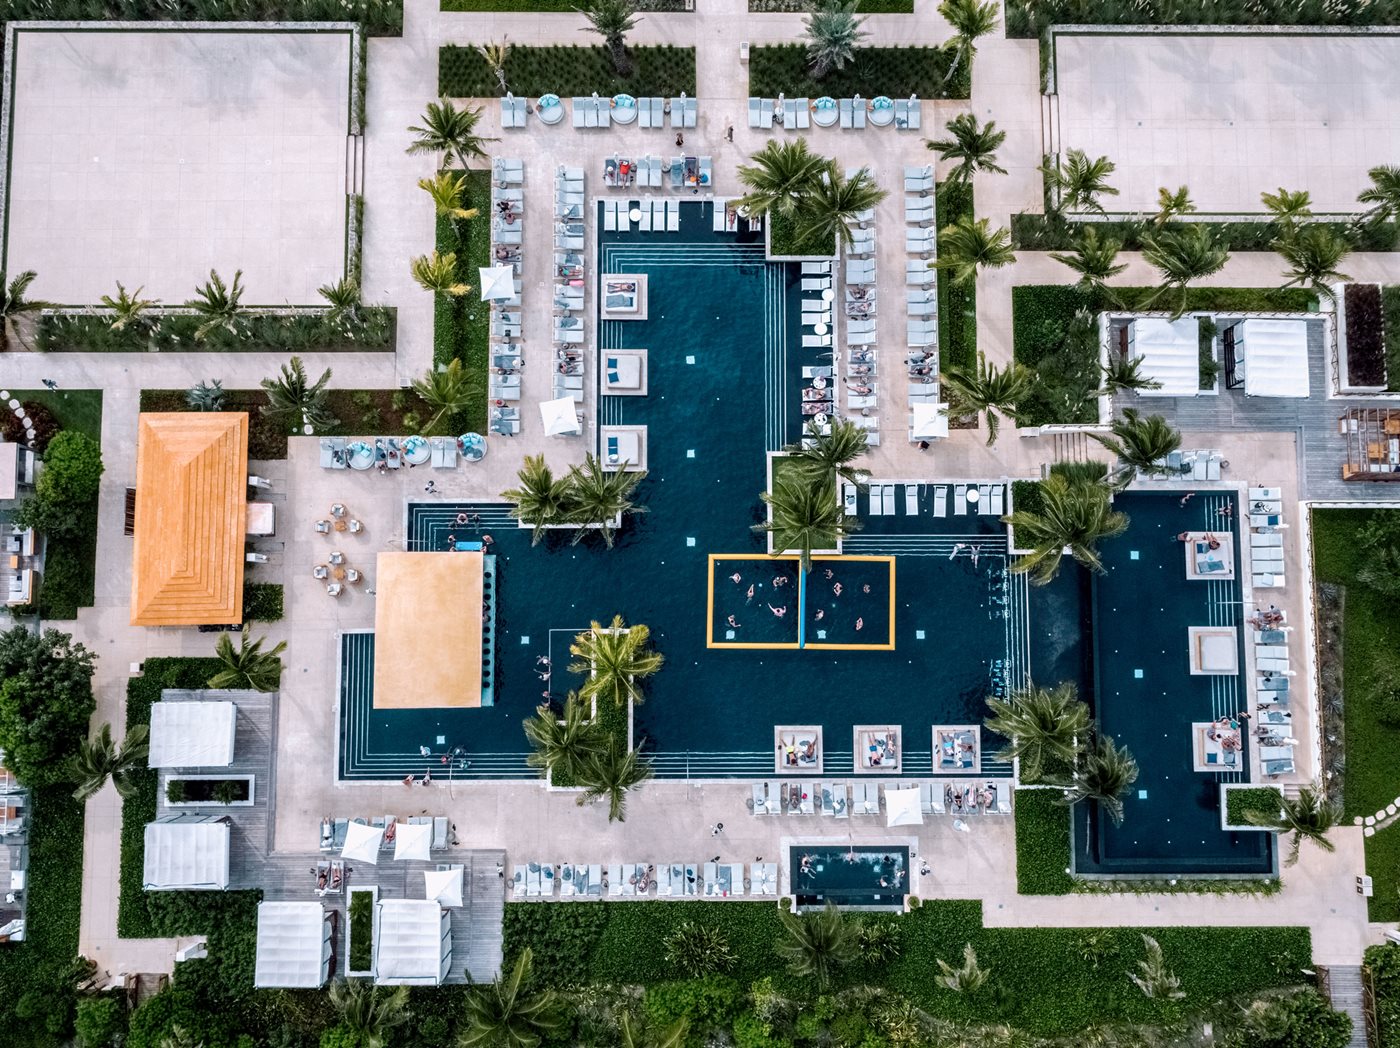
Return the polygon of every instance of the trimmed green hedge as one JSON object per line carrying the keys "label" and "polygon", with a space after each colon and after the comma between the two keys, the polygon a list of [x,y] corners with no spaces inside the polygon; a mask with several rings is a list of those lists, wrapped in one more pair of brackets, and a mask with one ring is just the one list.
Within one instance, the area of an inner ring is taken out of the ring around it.
{"label": "trimmed green hedge", "polygon": [[880,95],[903,99],[915,95],[922,99],[966,99],[970,97],[970,63],[962,62],[951,82],[945,83],[946,73],[953,59],[951,52],[931,47],[857,47],[855,57],[844,70],[832,70],[819,80],[812,78],[806,44],[781,44],[752,47],[749,61],[749,95],[755,97],[775,97],[782,92],[791,97],[850,97],[859,94],[868,99]]}
{"label": "trimmed green hedge", "polygon": [[[1012,214],[1010,229],[1013,245],[1017,250],[1040,251],[1068,251],[1074,249],[1085,227],[1093,227],[1102,237],[1122,240],[1124,251],[1142,250],[1142,235],[1155,229],[1150,221],[1134,221],[1076,222],[1037,213]],[[1182,228],[1186,225],[1203,225],[1217,237],[1221,246],[1232,252],[1270,252],[1279,232],[1272,222],[1177,221],[1169,224],[1169,228]],[[1386,252],[1394,249],[1400,229],[1393,223],[1363,226],[1358,231],[1348,222],[1320,222],[1348,239],[1355,237],[1354,251]]]}
{"label": "trimmed green hedge", "polygon": [[[447,12],[532,12],[573,14],[582,4],[577,0],[440,0],[440,10]],[[685,0],[634,0],[634,8],[639,12],[651,13],[662,12],[686,12]]]}
{"label": "trimmed green hedge", "polygon": [[463,207],[479,209],[479,218],[465,222],[465,243],[459,236],[459,225],[450,218],[439,216],[436,227],[436,248],[441,254],[456,253],[458,278],[473,286],[473,291],[459,298],[437,294],[434,306],[434,364],[440,366],[459,358],[473,382],[472,398],[464,414],[462,430],[485,432],[487,427],[490,309],[475,292],[479,268],[490,265],[490,225],[491,191],[489,170],[467,171]]}
{"label": "trimmed green hedge", "polygon": [[[975,370],[977,362],[976,280],[957,283],[942,271],[937,278],[939,326],[940,369],[945,369],[951,365]],[[956,223],[963,217],[975,217],[972,185],[945,182],[938,185],[935,200],[936,227],[940,230]]]}
{"label": "trimmed green hedge", "polygon": [[1372,876],[1374,894],[1368,901],[1368,911],[1371,922],[1391,922],[1400,920],[1400,829],[1392,825],[1365,839],[1366,870]]}
{"label": "trimmed green hedge", "polygon": [[1364,958],[1365,966],[1369,969],[1373,982],[1379,1039],[1371,1048],[1400,1048],[1400,946],[1389,944],[1367,947]]}
{"label": "trimmed green hedge", "polygon": [[[1159,1022],[1179,1015],[1177,1003],[1147,1000],[1125,976],[1143,955],[1141,931],[1159,940],[1168,964],[1179,977],[1189,1006],[1200,1007],[1227,997],[1299,982],[1299,970],[1311,960],[1310,935],[1306,928],[1113,928],[1107,929],[983,928],[981,902],[934,900],[903,916],[870,916],[864,920],[899,924],[901,956],[878,967],[854,965],[838,978],[836,988],[860,984],[880,986],[904,994],[935,1017],[961,1021],[987,1021],[986,1002],[940,988],[929,975],[939,959],[958,961],[965,943],[972,943],[980,961],[1004,992],[1004,1011],[997,1017],[1017,1028],[1041,1035],[1067,1035],[1099,1022]],[[810,982],[791,976],[772,948],[784,935],[776,906],[758,902],[641,901],[578,906],[507,903],[504,920],[504,949],[507,965],[524,945],[533,948],[537,977],[543,985],[583,981],[614,986],[663,984],[671,971],[658,961],[656,946],[684,920],[718,927],[737,958],[731,976],[742,985],[770,975],[776,992],[804,1000],[811,992]],[[1085,944],[1093,936],[1101,959],[1097,967],[1084,958]]]}
{"label": "trimmed green hedge", "polygon": [[95,585],[98,503],[94,501],[85,508],[78,534],[71,536],[47,536],[44,565],[38,593],[37,609],[41,618],[48,620],[71,620],[76,618],[80,608],[91,607],[95,604]]}
{"label": "trimmed green hedge", "polygon": [[794,220],[777,212],[769,212],[768,217],[771,227],[772,253],[777,256],[815,256],[830,259],[836,252],[835,237],[824,238],[819,235],[810,235],[803,239],[798,238]]}
{"label": "trimmed green hedge", "polygon": [[1099,25],[1155,25],[1364,26],[1400,24],[1400,4],[1393,0],[1186,0],[1147,0],[1130,6],[1118,0],[1007,0],[1005,7],[1006,36],[1013,38],[1035,38],[1050,26],[1060,24]]}
{"label": "trimmed green hedge", "polygon": [[1400,285],[1386,285],[1381,288],[1385,358],[1389,392],[1400,391]]}
{"label": "trimmed green hedge", "polygon": [[[586,96],[596,92],[605,98],[622,92],[636,96],[675,96],[683,92],[696,95],[695,49],[671,46],[636,47],[628,49],[634,66],[631,76],[619,77],[605,46],[515,46],[511,47],[505,70],[508,85],[515,95],[536,96],[550,92],[564,96]],[[476,48],[447,45],[439,49],[439,94],[454,98],[495,98],[501,96],[498,80]]]}
{"label": "trimmed green hedge", "polygon": [[240,315],[234,332],[219,328],[197,341],[195,332],[205,319],[194,314],[168,314],[116,331],[107,316],[96,314],[42,315],[37,324],[36,347],[45,352],[296,352],[337,352],[394,351],[395,311],[387,306],[363,306],[360,321],[330,321],[324,313],[279,315],[251,312]]}
{"label": "trimmed green hedge", "polygon": [[274,622],[282,620],[284,610],[284,593],[282,584],[268,583],[246,583],[244,589],[243,618],[245,623],[254,621]]}
{"label": "trimmed green hedge", "polygon": [[373,919],[374,903],[371,893],[364,891],[355,893],[348,912],[349,934],[349,970],[357,972],[368,972],[373,964]]}
{"label": "trimmed green hedge", "polygon": [[1070,810],[1060,800],[1060,791],[1044,789],[1036,790],[1018,789],[1015,794],[1014,812],[1016,841],[1017,889],[1020,895],[1059,895],[1074,891],[1075,879],[1067,872],[1071,862],[1071,827]]}
{"label": "trimmed green hedge", "polygon": [[1232,825],[1249,825],[1249,814],[1257,814],[1264,817],[1276,817],[1280,811],[1282,796],[1281,791],[1274,786],[1237,790],[1226,791],[1227,804],[1226,821]]}
{"label": "trimmed green hedge", "polygon": [[1040,481],[1028,480],[1017,480],[1012,482],[1012,508],[1016,513],[1021,511],[1038,513],[1043,511],[1044,505],[1041,492]]}
{"label": "trimmed green hedge", "polygon": [[[747,0],[750,13],[807,13],[813,8],[809,0]],[[857,5],[858,13],[862,15],[890,13],[903,14],[914,13],[914,0],[858,0]]]}

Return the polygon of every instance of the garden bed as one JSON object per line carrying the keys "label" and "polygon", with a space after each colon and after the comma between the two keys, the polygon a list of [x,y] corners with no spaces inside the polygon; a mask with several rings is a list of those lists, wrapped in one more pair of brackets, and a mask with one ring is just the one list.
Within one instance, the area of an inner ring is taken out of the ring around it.
{"label": "garden bed", "polygon": [[282,584],[272,583],[245,583],[244,589],[243,612],[244,622],[271,622],[280,621],[283,616],[284,592]]}
{"label": "garden bed", "polygon": [[1342,389],[1385,389],[1387,376],[1381,289],[1379,284],[1346,284],[1343,292],[1345,348],[1342,358]]}
{"label": "garden bed", "polygon": [[1061,791],[1054,789],[1017,789],[1015,795],[1014,809],[1016,850],[1017,892],[1024,895],[1062,895],[1074,891],[1075,881],[1068,871],[1071,865],[1071,821],[1069,808],[1061,802]]}
{"label": "garden bed", "polygon": [[1293,0],[1189,0],[1183,3],[1172,0],[1148,0],[1132,5],[1112,0],[1007,0],[1005,7],[1006,35],[1011,38],[1037,38],[1051,25],[1127,25],[1354,26],[1400,24],[1400,7],[1393,5],[1353,1],[1330,4],[1300,4]]}
{"label": "garden bed", "polygon": [[1391,392],[1400,391],[1400,285],[1385,285],[1381,290],[1382,302],[1383,332],[1387,381],[1387,390]]}
{"label": "garden bed", "polygon": [[220,327],[199,340],[194,335],[205,319],[189,312],[169,313],[136,322],[119,331],[112,329],[110,316],[99,313],[45,313],[37,320],[35,342],[37,349],[46,352],[283,352],[288,353],[394,351],[396,311],[390,307],[361,307],[359,321],[330,321],[325,311],[264,313],[249,311],[239,315],[232,332]]}
{"label": "garden bed", "polygon": [[232,807],[248,807],[254,804],[254,777],[250,775],[181,775],[168,778],[165,785],[164,805],[173,808],[211,806]]}
{"label": "garden bed", "polygon": [[[812,6],[810,0],[748,0],[748,8],[751,13],[810,13]],[[860,15],[891,13],[909,14],[914,12],[914,0],[858,0],[856,12]]]}
{"label": "garden bed", "polygon": [[373,975],[374,948],[377,901],[377,886],[349,888],[347,930],[346,971],[347,977],[365,977]]}
{"label": "garden bed", "polygon": [[[574,14],[581,5],[576,0],[440,0],[440,10],[446,12],[496,12],[525,13],[529,12]],[[633,0],[633,7],[638,13],[693,12],[694,0]]]}
{"label": "garden bed", "polygon": [[[976,281],[972,280],[959,284],[940,271],[936,278],[939,330],[940,370],[953,366],[965,369],[976,369],[977,360]],[[971,184],[945,183],[938,184],[935,200],[936,227],[940,231],[964,218],[974,218],[974,198]]]}
{"label": "garden bed", "polygon": [[[694,48],[666,46],[628,48],[634,68],[630,76],[618,76],[609,51],[603,46],[516,46],[511,47],[505,66],[506,83],[515,95],[534,96],[551,93],[563,96],[590,96],[594,91],[605,98],[622,92],[636,96],[676,96],[683,92],[696,95],[695,53]],[[502,94],[497,77],[476,47],[441,46],[439,57],[439,94],[451,98],[496,98]]]}
{"label": "garden bed", "polygon": [[[922,99],[967,99],[970,95],[970,63],[962,62],[950,82],[946,73],[954,59],[949,51],[928,47],[857,47],[853,60],[842,70],[832,70],[819,80],[812,77],[806,44],[783,44],[751,47],[749,63],[749,96],[775,98],[782,92],[788,97],[850,97],[859,94],[868,99],[881,95],[902,99],[914,95]],[[931,106],[924,112],[925,126],[933,125],[933,112]]]}
{"label": "garden bed", "polygon": [[[456,431],[487,432],[487,418],[490,306],[481,302],[479,294],[470,293],[459,298],[437,294],[434,306],[434,364],[440,366],[459,358],[472,383],[471,398]],[[437,218],[435,247],[442,254],[456,254],[458,280],[474,285],[479,279],[479,267],[490,266],[490,222],[485,216],[489,214],[491,191],[489,171],[467,171],[463,207],[479,209],[481,216],[464,224],[465,240],[459,235],[460,225],[447,217]]]}
{"label": "garden bed", "polygon": [[1258,826],[1250,821],[1251,815],[1267,818],[1278,817],[1282,803],[1282,793],[1277,787],[1269,786],[1256,787],[1246,783],[1232,784],[1226,783],[1221,786],[1222,800],[1221,809],[1222,831],[1266,831],[1265,827]]}
{"label": "garden bed", "polygon": [[[1140,251],[1143,246],[1143,235],[1157,230],[1150,221],[1129,220],[1080,222],[1038,213],[1020,213],[1011,215],[1010,231],[1015,250],[1040,251],[1071,251],[1077,246],[1086,227],[1091,227],[1104,239],[1121,240],[1124,251]],[[1277,224],[1262,220],[1253,222],[1195,221],[1170,223],[1170,228],[1183,228],[1187,225],[1205,227],[1223,248],[1231,252],[1271,252],[1279,234]],[[1399,228],[1394,222],[1363,226],[1360,230],[1354,230],[1352,224],[1343,222],[1318,222],[1340,235],[1355,239],[1353,250],[1384,252],[1395,248]]]}
{"label": "garden bed", "polygon": [[1400,946],[1389,944],[1367,947],[1364,956],[1364,963],[1372,985],[1378,1036],[1370,1048],[1400,1048]]}
{"label": "garden bed", "polygon": [[835,236],[825,238],[818,234],[799,239],[794,219],[775,212],[768,212],[769,247],[768,252],[770,258],[803,258],[832,259],[836,254]]}

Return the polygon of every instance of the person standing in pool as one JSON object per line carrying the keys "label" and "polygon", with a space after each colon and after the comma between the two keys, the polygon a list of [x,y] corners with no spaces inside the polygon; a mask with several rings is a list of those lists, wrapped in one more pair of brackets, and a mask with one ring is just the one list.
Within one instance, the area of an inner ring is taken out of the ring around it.
{"label": "person standing in pool", "polygon": [[854,627],[856,631],[861,631],[863,628],[863,617],[858,617],[855,622]]}
{"label": "person standing in pool", "polygon": [[740,625],[737,621],[735,615],[731,614],[727,618],[728,625],[734,628],[740,628]]}
{"label": "person standing in pool", "polygon": [[755,586],[751,583],[746,593],[746,604],[750,604],[754,598],[755,594]]}
{"label": "person standing in pool", "polygon": [[842,586],[840,582],[835,582],[832,588],[835,596],[838,597],[841,595],[842,590]]}
{"label": "person standing in pool", "polygon": [[786,613],[787,609],[786,605],[775,607],[770,604],[768,606],[775,617],[782,618]]}

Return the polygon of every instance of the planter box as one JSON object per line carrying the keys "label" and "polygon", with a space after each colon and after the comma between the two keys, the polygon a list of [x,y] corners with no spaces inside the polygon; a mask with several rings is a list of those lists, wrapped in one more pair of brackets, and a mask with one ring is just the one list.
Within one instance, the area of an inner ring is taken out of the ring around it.
{"label": "planter box", "polygon": [[[161,784],[160,797],[162,806],[173,809],[189,809],[215,807],[252,807],[255,802],[254,775],[180,775],[167,776]],[[245,796],[241,799],[225,802],[217,800],[214,795],[214,787],[221,782],[233,782]],[[186,799],[182,801],[169,801],[167,792],[170,782],[186,783]]]}
{"label": "planter box", "polygon": [[1338,321],[1340,343],[1339,347],[1340,385],[1344,391],[1385,391],[1387,384],[1381,290],[1378,284],[1354,284],[1345,285]]}
{"label": "planter box", "polygon": [[1232,823],[1229,818],[1229,798],[1232,793],[1268,790],[1276,794],[1282,800],[1282,794],[1276,787],[1246,782],[1220,784],[1220,820],[1222,830],[1230,832],[1274,832],[1265,827],[1258,826],[1248,823]]}
{"label": "planter box", "polygon": [[[379,934],[377,900],[378,886],[350,887],[347,898],[347,912],[345,942],[346,977],[373,977],[375,973],[374,968],[374,944]],[[352,958],[355,952],[355,923],[354,915],[357,896],[368,896],[370,919],[369,966],[364,969],[356,969],[352,967]]]}

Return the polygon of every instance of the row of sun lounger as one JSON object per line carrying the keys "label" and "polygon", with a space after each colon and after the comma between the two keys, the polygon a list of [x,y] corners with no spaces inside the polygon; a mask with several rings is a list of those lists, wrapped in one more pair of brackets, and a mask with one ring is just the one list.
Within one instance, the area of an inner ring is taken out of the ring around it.
{"label": "row of sun lounger", "polygon": [[779,124],[788,130],[807,130],[813,125],[824,128],[838,126],[842,129],[864,129],[867,125],[917,131],[921,126],[922,104],[917,97],[895,100],[882,96],[868,100],[858,96],[836,100],[825,96],[814,101],[808,98],[787,99],[781,96],[777,100],[751,97],[748,103],[748,118],[750,128],[767,129]]}
{"label": "row of sun lounger", "polygon": [[[606,232],[636,230],[644,232],[680,232],[680,201],[667,199],[647,199],[638,200],[603,200],[603,227]],[[635,221],[632,212],[636,212]]]}
{"label": "row of sun lounger", "polygon": [[645,897],[671,898],[769,896],[778,895],[778,870],[775,862],[756,862],[749,864],[747,878],[744,863],[711,862],[700,864],[665,863],[564,864],[560,866],[532,862],[515,866],[512,872],[511,893],[514,898],[554,898],[557,884],[559,898],[586,899]]}
{"label": "row of sun lounger", "polygon": [[[846,411],[848,416],[865,426],[867,443],[872,446],[880,444],[879,421],[879,389],[877,356],[875,352],[878,305],[875,271],[875,215],[873,209],[866,209],[848,222],[853,241],[846,253],[846,278],[843,296],[848,354],[846,382]],[[862,168],[847,168],[847,178],[855,176]]]}
{"label": "row of sun lounger", "polygon": [[1282,530],[1288,527],[1282,517],[1282,492],[1280,488],[1262,487],[1247,488],[1247,500],[1252,584],[1254,588],[1283,588],[1285,579]]}
{"label": "row of sun lounger", "polygon": [[[554,348],[552,369],[552,394],[555,399],[571,398],[577,404],[583,401],[585,268],[584,264],[585,208],[584,171],[581,167],[559,166],[555,173],[556,208],[565,208],[569,218],[555,223],[555,282],[552,307],[552,341]],[[617,201],[605,201],[605,206]]]}
{"label": "row of sun lounger", "polygon": [[[490,333],[492,364],[490,374],[489,395],[493,401],[519,401],[523,360],[519,351],[519,341],[522,336],[521,283],[524,197],[523,190],[523,161],[513,158],[496,158],[492,166],[492,222],[491,249],[493,266],[508,266],[513,272],[513,292],[509,297],[491,299]],[[492,421],[492,430],[503,435],[515,435],[519,425],[517,411],[515,420],[500,419]]]}
{"label": "row of sun lounger", "polygon": [[940,403],[938,340],[938,305],[935,273],[930,267],[930,260],[936,256],[936,215],[933,194],[935,176],[931,164],[904,168],[906,240],[906,295],[909,395],[908,432],[911,444],[946,435],[946,405]]}
{"label": "row of sun lounger", "polygon": [[[940,519],[949,515],[949,485],[903,484],[871,482],[868,486],[869,516],[900,515],[912,516],[918,516],[921,506],[920,493],[923,488],[932,488],[932,515]],[[952,515],[990,515],[999,517],[1005,514],[1005,484],[959,484],[953,486]],[[852,517],[858,514],[858,490],[854,484],[845,483],[842,488],[845,514]],[[974,500],[967,498],[969,491],[975,491],[978,497]]]}
{"label": "row of sun lounger", "polygon": [[787,782],[772,780],[752,784],[752,798],[747,805],[753,815],[822,815],[838,819],[854,816],[878,816],[881,809],[881,785],[888,789],[917,787],[920,792],[921,811],[925,814],[1010,814],[1010,782],[993,780],[970,782],[957,781],[881,782],[857,779],[850,782],[810,781]]}
{"label": "row of sun lounger", "polygon": [[[755,217],[740,214],[737,208],[733,206],[731,198],[716,198],[713,207],[713,231],[717,233],[738,233],[741,229],[741,223],[750,232],[761,232],[763,228],[763,218],[761,214]],[[830,262],[821,263],[804,263],[804,274],[808,265],[825,266],[823,272],[830,274]]]}

